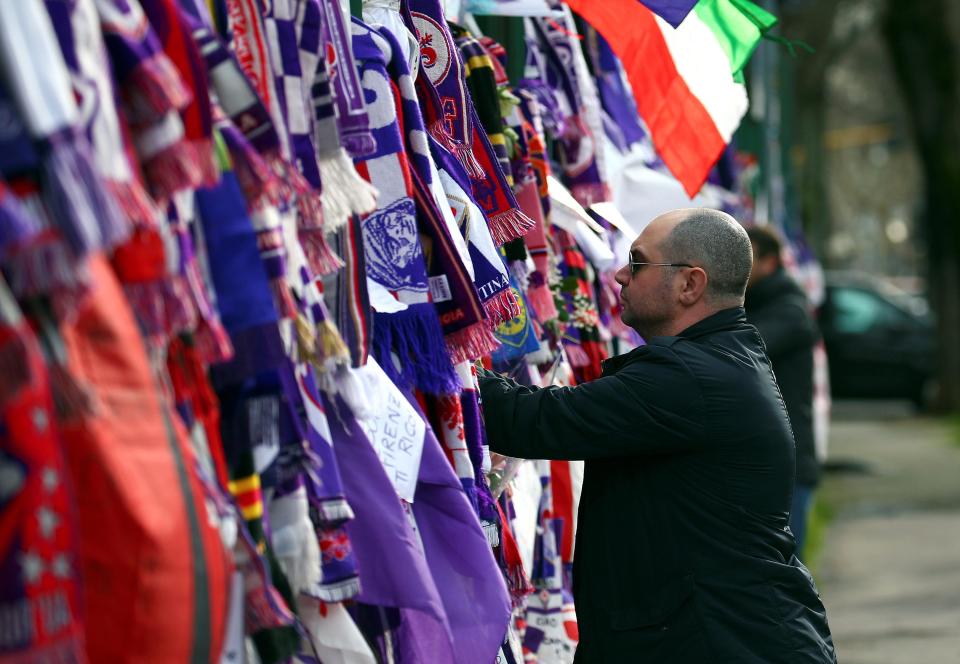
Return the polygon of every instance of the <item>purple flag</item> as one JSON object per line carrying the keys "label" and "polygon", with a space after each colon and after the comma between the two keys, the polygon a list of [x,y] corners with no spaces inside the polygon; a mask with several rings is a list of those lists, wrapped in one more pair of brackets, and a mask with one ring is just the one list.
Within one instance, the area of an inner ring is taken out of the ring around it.
{"label": "purple flag", "polygon": [[697,0],[640,0],[638,1],[670,24],[676,29],[698,2]]}
{"label": "purple flag", "polygon": [[[488,664],[495,661],[507,630],[511,612],[510,600],[504,580],[476,514],[432,430],[428,423],[413,510],[427,561],[444,606],[453,639],[455,660],[459,664]],[[423,417],[417,400],[407,392],[407,399]]]}

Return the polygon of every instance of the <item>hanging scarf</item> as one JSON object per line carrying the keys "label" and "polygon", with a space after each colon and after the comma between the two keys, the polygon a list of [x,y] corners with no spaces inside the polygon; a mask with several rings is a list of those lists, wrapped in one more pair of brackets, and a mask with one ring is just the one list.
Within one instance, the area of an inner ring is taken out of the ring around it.
{"label": "hanging scarf", "polygon": [[215,187],[199,189],[196,193],[197,217],[201,225],[209,272],[221,320],[230,337],[235,353],[234,358],[219,368],[222,376],[224,372],[235,373],[238,379],[280,366],[283,360],[283,351],[278,324],[278,315],[266,268],[260,254],[256,232],[247,211],[240,187],[221,144],[219,152],[223,170],[221,181]]}
{"label": "hanging scarf", "polygon": [[0,177],[0,260],[5,262],[15,247],[27,241],[40,230],[37,220],[27,213],[17,197],[4,180]]}
{"label": "hanging scarf", "polygon": [[344,259],[345,267],[337,273],[334,289],[335,297],[334,313],[336,320],[336,326],[348,348],[351,359],[351,366],[356,368],[365,365],[369,354],[372,335],[373,318],[367,287],[366,268],[363,245],[362,222],[356,217],[352,217],[345,226],[338,231],[336,238],[336,251]]}
{"label": "hanging scarf", "polygon": [[643,140],[645,134],[641,126],[635,100],[626,80],[622,65],[604,38],[591,26],[584,24],[584,50],[596,80],[603,111],[603,125],[606,136],[610,138],[621,152],[627,152],[632,145]]}
{"label": "hanging scarf", "polygon": [[602,374],[601,361],[607,357],[605,345],[601,340],[598,326],[599,322],[591,284],[587,281],[586,260],[572,236],[562,229],[554,228],[552,232],[557,254],[560,258],[560,270],[562,278],[562,294],[570,322],[563,334],[564,345],[578,382],[593,380]]}
{"label": "hanging scarf", "polygon": [[19,351],[20,375],[5,375],[0,412],[0,466],[4,476],[0,532],[4,533],[0,556],[5,561],[4,584],[0,606],[8,628],[4,635],[3,653],[11,661],[85,661],[83,616],[78,544],[79,528],[76,512],[76,501],[61,451],[62,445],[54,416],[48,376],[36,339],[23,319],[12,296],[0,279],[0,346],[5,352],[15,339]]}
{"label": "hanging scarf", "polygon": [[462,363],[456,366],[464,388],[460,395],[461,407],[463,415],[465,441],[473,468],[478,504],[478,514],[491,545],[496,546],[500,544],[499,527],[500,521],[495,502],[485,475],[490,469],[490,457],[485,438],[483,422],[479,404],[477,375],[475,365],[471,363]]}
{"label": "hanging scarf", "polygon": [[493,61],[486,48],[465,29],[452,24],[450,28],[460,53],[464,66],[464,73],[470,96],[483,129],[493,147],[499,165],[509,184],[512,184],[510,163],[500,106],[500,96]]}
{"label": "hanging scarf", "polygon": [[50,213],[50,218],[73,254],[79,257],[94,249],[112,247],[125,236],[127,225],[115,200],[107,191],[94,166],[89,141],[77,131],[79,111],[71,92],[68,72],[49,17],[40,2],[4,3],[0,10],[0,63],[3,67],[4,84],[0,86],[0,105],[4,106],[7,128],[0,143],[0,173],[5,176],[29,174],[39,183],[41,196]]}
{"label": "hanging scarf", "polygon": [[[219,176],[213,148],[212,129],[212,113],[209,95],[210,85],[205,65],[196,44],[192,39],[190,18],[174,0],[140,0],[145,13],[165,52],[172,61],[192,96],[190,103],[179,111],[183,129],[183,139],[177,152],[166,148],[155,157],[149,158],[143,166],[148,180],[154,188],[156,197],[162,199],[181,189],[214,184]],[[142,149],[154,139],[151,133],[141,131],[136,141]],[[185,169],[192,168],[196,170],[189,172]]]}
{"label": "hanging scarf", "polygon": [[418,90],[430,133],[461,162],[471,178],[486,178],[482,163],[473,155],[475,150],[473,124],[476,120],[467,112],[469,101],[462,62],[439,0],[411,0],[403,5],[401,12],[409,30],[417,37],[420,46],[421,72],[425,75],[417,77]]}
{"label": "hanging scarf", "polygon": [[[440,323],[431,299],[427,268],[418,232],[413,180],[396,111],[401,102],[385,67],[391,56],[389,40],[354,18],[354,49],[363,72],[364,88],[375,102],[370,106],[371,116],[379,126],[373,128],[377,149],[372,158],[357,163],[359,173],[379,190],[378,209],[363,220],[363,241],[371,301],[376,311],[373,342],[376,355],[387,374],[404,384],[413,383],[428,393],[439,394],[449,393],[456,389],[456,376],[449,361]],[[397,370],[390,354],[395,349],[403,366]]]}
{"label": "hanging scarf", "polygon": [[610,198],[609,188],[602,176],[599,106],[578,40],[572,36],[577,33],[569,9],[560,20],[530,19],[536,36],[534,48],[542,54],[541,75],[553,92],[567,120],[560,128],[560,147],[561,161],[566,182],[576,199],[585,206]]}
{"label": "hanging scarf", "polygon": [[496,328],[495,333],[501,344],[500,348],[492,354],[494,361],[501,364],[516,360],[528,353],[532,353],[540,350],[540,343],[537,331],[534,325],[529,305],[516,276],[512,272],[509,276],[511,289],[519,305],[517,315],[501,324]]}
{"label": "hanging scarf", "polygon": [[367,214],[376,208],[376,193],[369,184],[358,175],[350,157],[341,145],[329,75],[322,23],[323,9],[320,0],[306,0],[303,10],[303,19],[299,42],[301,68],[304,74],[303,99],[309,100],[312,113],[313,142],[316,150],[316,159],[323,185],[321,196],[324,211],[325,227],[328,232],[335,231],[344,225],[351,214]]}
{"label": "hanging scarf", "polygon": [[126,154],[117,113],[117,106],[98,14],[94,0],[79,0],[71,5],[53,0],[49,0],[45,3],[54,26],[64,59],[71,76],[72,91],[80,109],[84,109],[85,117],[80,118],[81,126],[92,146],[95,166],[119,204],[126,219],[135,224],[154,226],[157,211],[138,180],[133,177],[131,166]]}
{"label": "hanging scarf", "polygon": [[203,57],[218,101],[213,110],[214,120],[227,142],[240,183],[250,206],[255,207],[268,203],[278,204],[281,184],[269,161],[279,158],[280,140],[268,111],[234,56],[206,25],[193,21],[192,34]]}
{"label": "hanging scarf", "polygon": [[471,189],[462,167],[450,154],[434,142],[431,146],[433,155],[439,169],[440,180],[460,231],[466,241],[474,270],[474,285],[482,303],[491,328],[518,314],[518,305],[510,290],[508,274],[500,254],[495,245],[482,213],[469,193]]}
{"label": "hanging scarf", "polygon": [[137,125],[159,119],[170,111],[186,107],[192,95],[173,63],[164,51],[156,34],[150,25],[138,0],[95,0],[105,44],[114,76],[129,120]]}
{"label": "hanging scarf", "polygon": [[371,129],[358,68],[353,50],[350,22],[338,0],[320,0],[327,63],[330,67],[329,75],[334,89],[334,99],[337,105],[337,122],[342,145],[354,159],[370,156],[376,148]]}

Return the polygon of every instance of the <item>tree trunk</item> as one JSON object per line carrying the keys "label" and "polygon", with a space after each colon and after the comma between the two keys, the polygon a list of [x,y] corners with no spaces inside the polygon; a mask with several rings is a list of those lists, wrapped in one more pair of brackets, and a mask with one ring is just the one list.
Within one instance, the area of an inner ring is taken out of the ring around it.
{"label": "tree trunk", "polygon": [[945,410],[960,411],[960,298],[960,152],[960,94],[957,50],[949,26],[947,1],[943,0],[927,0],[920,2],[888,1],[883,27],[884,35],[891,52],[898,83],[907,102],[907,109],[925,180],[924,206],[921,212],[928,258],[928,286],[937,321],[940,388],[939,405]]}

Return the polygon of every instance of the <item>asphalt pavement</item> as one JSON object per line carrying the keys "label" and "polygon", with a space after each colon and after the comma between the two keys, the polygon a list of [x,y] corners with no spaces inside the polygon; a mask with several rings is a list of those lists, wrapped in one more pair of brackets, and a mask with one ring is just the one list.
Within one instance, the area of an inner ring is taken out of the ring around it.
{"label": "asphalt pavement", "polygon": [[960,664],[960,449],[948,424],[942,419],[915,416],[908,404],[891,403],[842,402],[835,404],[830,437],[830,455],[819,497],[835,512],[814,563],[818,587],[827,610],[840,664]]}

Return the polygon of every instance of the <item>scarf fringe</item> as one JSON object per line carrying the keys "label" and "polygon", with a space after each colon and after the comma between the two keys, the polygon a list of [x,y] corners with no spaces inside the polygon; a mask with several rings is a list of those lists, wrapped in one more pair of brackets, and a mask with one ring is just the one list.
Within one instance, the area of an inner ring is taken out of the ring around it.
{"label": "scarf fringe", "polygon": [[330,321],[324,320],[316,323],[316,349],[317,361],[314,365],[320,373],[325,373],[339,365],[347,365],[350,361],[350,353],[348,347],[334,325]]}
{"label": "scarf fringe", "polygon": [[454,364],[458,364],[462,362],[472,362],[493,352],[500,347],[500,343],[493,333],[491,325],[486,321],[482,321],[445,335],[447,349]]}
{"label": "scarf fringe", "polygon": [[536,223],[517,208],[513,208],[507,211],[488,218],[488,224],[491,236],[497,246],[501,246],[513,240],[523,237]]}
{"label": "scarf fringe", "polygon": [[327,583],[322,582],[313,588],[308,594],[320,600],[330,603],[337,603],[345,601],[359,595],[361,590],[360,581],[357,575],[352,576],[335,582]]}
{"label": "scarf fringe", "polygon": [[234,173],[240,185],[249,209],[258,209],[266,205],[276,205],[280,199],[281,191],[280,181],[268,162],[245,140],[237,129],[228,123],[220,126],[221,135],[226,143],[232,159]]}
{"label": "scarf fringe", "polygon": [[290,289],[284,277],[273,279],[269,279],[269,286],[273,297],[273,301],[279,318],[284,319],[292,319],[297,317],[297,308],[292,296]]}
{"label": "scarf fringe", "polygon": [[372,185],[360,176],[346,152],[342,149],[338,149],[334,152],[320,157],[318,161],[322,186],[321,200],[323,208],[325,228],[326,232],[333,232],[344,226],[352,215],[364,215],[376,209],[378,192]]}
{"label": "scarf fringe", "polygon": [[142,166],[150,192],[162,207],[177,191],[199,188],[204,180],[204,171],[199,161],[195,144],[184,140],[180,140],[162,149],[156,154],[142,161]]}
{"label": "scarf fringe", "polygon": [[478,180],[483,180],[489,177],[488,173],[484,170],[482,165],[476,157],[470,145],[462,144],[453,144],[453,154],[464,167],[471,179]]}
{"label": "scarf fringe", "polygon": [[155,204],[139,182],[135,180],[124,181],[112,180],[107,180],[106,184],[120,207],[124,215],[133,225],[155,229],[158,225],[158,216],[159,212],[156,208]]}
{"label": "scarf fringe", "polygon": [[141,124],[157,120],[170,111],[175,110],[179,111],[187,107],[194,96],[182,79],[176,67],[166,54],[158,53],[139,62],[128,76],[123,86],[123,98],[129,121],[133,124]]}
{"label": "scarf fringe", "polygon": [[218,318],[202,320],[194,335],[196,348],[201,360],[206,364],[214,364],[226,362],[233,358],[234,350],[228,334]]}
{"label": "scarf fringe", "polygon": [[123,282],[123,288],[128,299],[145,334],[149,338],[165,339],[180,333],[192,330],[197,326],[197,313],[189,293],[188,287],[184,279],[178,275],[156,280],[141,282]]}
{"label": "scarf fringe", "polygon": [[12,330],[12,335],[0,344],[0,374],[3,378],[0,382],[0,409],[11,401],[21,390],[32,382],[33,376],[28,358],[29,349],[23,336],[24,332],[20,330]]}
{"label": "scarf fringe", "polygon": [[524,356],[526,363],[540,365],[551,363],[554,358],[554,354],[551,350],[549,344],[545,341],[541,341],[540,347],[538,350],[528,353]]}
{"label": "scarf fringe", "polygon": [[571,367],[580,368],[590,366],[591,361],[585,350],[580,345],[569,343],[564,343],[564,349]]}
{"label": "scarf fringe", "polygon": [[526,292],[529,303],[534,310],[536,319],[542,324],[559,316],[551,289],[544,282],[539,285],[529,287]]}
{"label": "scarf fringe", "polygon": [[481,525],[488,542],[492,548],[500,545],[500,535],[497,523],[493,522],[483,522]]}
{"label": "scarf fringe", "polygon": [[316,513],[321,521],[321,525],[327,528],[332,528],[341,525],[341,524],[354,518],[355,514],[346,499],[341,497],[316,501],[312,501],[312,506],[316,507]]}
{"label": "scarf fringe", "polygon": [[582,206],[587,207],[596,203],[605,202],[612,200],[612,194],[608,184],[604,182],[586,183],[574,184],[570,189],[572,195]]}
{"label": "scarf fringe", "polygon": [[61,290],[85,290],[90,282],[90,276],[85,259],[77,257],[54,231],[45,231],[44,236],[21,248],[17,248],[5,260],[9,288],[19,298],[48,294]]}
{"label": "scarf fringe", "polygon": [[131,230],[117,203],[109,193],[94,166],[88,151],[83,149],[84,143],[68,134],[50,137],[49,151],[42,160],[41,173],[41,195],[53,222],[62,230],[65,239],[79,256],[94,249],[109,249],[122,242],[129,234]]}
{"label": "scarf fringe", "polygon": [[308,262],[315,275],[323,275],[332,274],[344,266],[342,259],[336,255],[327,242],[322,229],[301,229],[298,235]]}
{"label": "scarf fringe", "polygon": [[520,307],[512,288],[502,291],[493,297],[483,302],[484,309],[487,315],[488,324],[494,328],[516,317],[520,316],[521,312]]}
{"label": "scarf fringe", "polygon": [[[426,394],[443,395],[458,393],[461,389],[460,380],[448,355],[445,351],[446,345],[436,313],[432,303],[408,305],[405,311],[389,314],[374,312],[374,331],[372,344],[376,359],[388,376],[401,388],[412,384]],[[400,359],[401,367],[398,371],[392,356],[394,351]]]}

